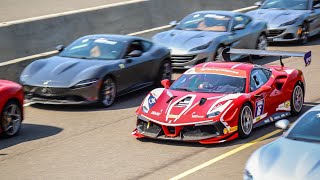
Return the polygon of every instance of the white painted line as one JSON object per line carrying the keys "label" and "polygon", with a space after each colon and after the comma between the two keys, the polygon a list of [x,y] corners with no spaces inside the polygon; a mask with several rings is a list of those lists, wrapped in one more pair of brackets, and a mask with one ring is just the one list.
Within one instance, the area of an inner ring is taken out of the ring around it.
{"label": "white painted line", "polygon": [[11,21],[5,22],[0,23],[0,27],[5,26],[7,26],[15,24],[23,23],[27,22],[34,21],[51,18],[62,16],[63,16],[80,13],[85,12],[93,11],[112,7],[119,6],[136,3],[148,1],[150,0],[131,0],[129,1],[121,2],[110,4],[93,7],[81,9],[75,10],[52,14],[35,17],[18,20]]}
{"label": "white painted line", "polygon": [[24,106],[25,107],[29,106],[36,103],[30,102],[28,102],[30,103],[24,103],[23,107]]}
{"label": "white painted line", "polygon": [[[49,51],[51,52],[47,52],[39,54],[29,56],[12,60],[7,61],[2,63],[0,63],[0,67],[3,66],[16,63],[19,62],[28,60],[36,57],[36,58],[49,55],[54,55],[52,54],[57,53],[57,51]],[[171,26],[169,25],[165,25],[163,26],[162,26],[154,28],[127,34],[133,36],[151,32],[168,28]],[[119,3],[112,4],[104,6],[102,6],[91,8],[86,8],[88,9],[95,10],[104,8],[112,6],[127,4],[145,1],[149,1],[147,0],[134,0],[130,1]],[[236,12],[240,12],[250,10],[257,8],[257,6],[251,6],[249,7],[243,8],[235,10],[233,11]],[[74,11],[70,11],[69,12],[65,12],[65,13],[69,13]],[[83,9],[83,12],[85,12],[85,9]],[[41,17],[37,17],[35,18],[39,18]],[[0,26],[1,28],[1,24],[0,22]],[[56,16],[51,15],[54,17]],[[66,15],[68,14],[63,14]],[[81,11],[80,9],[79,11]],[[42,17],[44,17],[43,15]],[[32,19],[31,17],[30,19]],[[34,18],[33,20],[35,20]]]}
{"label": "white painted line", "polygon": [[12,60],[0,63],[0,67],[3,66],[4,66],[17,63],[20,62],[25,61],[36,58],[40,58],[40,57],[52,55],[58,52],[59,51],[49,51],[51,52],[47,52],[39,54],[28,56]]}

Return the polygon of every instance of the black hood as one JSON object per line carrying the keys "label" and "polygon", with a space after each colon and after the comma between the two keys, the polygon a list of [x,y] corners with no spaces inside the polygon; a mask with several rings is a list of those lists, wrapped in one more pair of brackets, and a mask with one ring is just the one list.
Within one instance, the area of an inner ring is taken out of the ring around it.
{"label": "black hood", "polygon": [[83,59],[71,58],[58,56],[54,56],[49,58],[36,61],[29,65],[23,72],[21,76],[21,80],[23,84],[30,85],[38,86],[45,85],[53,87],[70,87],[83,80],[93,79],[100,78],[97,72],[99,68],[106,68],[106,66],[111,66],[117,64],[118,60],[105,60]]}

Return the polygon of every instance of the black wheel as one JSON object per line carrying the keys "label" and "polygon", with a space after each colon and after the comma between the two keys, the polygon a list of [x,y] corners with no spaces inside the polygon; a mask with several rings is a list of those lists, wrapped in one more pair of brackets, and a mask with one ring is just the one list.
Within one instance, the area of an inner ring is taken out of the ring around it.
{"label": "black wheel", "polygon": [[105,107],[109,107],[110,106],[114,103],[116,96],[116,84],[112,78],[111,77],[108,77],[104,78],[104,79],[100,89],[99,96],[99,104]]}
{"label": "black wheel", "polygon": [[222,51],[223,51],[225,47],[221,45],[217,48],[217,49],[214,55],[213,60],[214,61],[224,61],[222,55]]}
{"label": "black wheel", "polygon": [[305,23],[301,26],[301,32],[298,43],[301,45],[308,43],[308,25],[309,24]]}
{"label": "black wheel", "polygon": [[[257,50],[266,50],[268,45],[268,43],[267,38],[265,34],[260,34],[257,40],[256,47]],[[264,56],[254,56],[254,58],[258,58],[259,59],[263,57]]]}
{"label": "black wheel", "polygon": [[304,95],[303,88],[300,81],[295,85],[295,86],[292,93],[290,104],[291,110],[291,114],[292,116],[296,116],[301,113],[304,101]]}
{"label": "black wheel", "polygon": [[239,115],[238,126],[238,133],[239,137],[243,139],[249,137],[252,131],[253,127],[253,113],[252,108],[249,103],[245,103],[242,107]]}
{"label": "black wheel", "polygon": [[13,101],[9,101],[5,106],[2,112],[0,121],[1,123],[1,129],[4,135],[8,137],[11,137],[19,133],[20,129],[21,129],[22,117],[22,111],[21,107],[17,102]]}
{"label": "black wheel", "polygon": [[166,60],[161,64],[158,75],[156,79],[156,82],[155,83],[157,87],[161,87],[161,82],[162,80],[167,79],[171,80],[172,78],[172,73],[173,73],[172,69],[172,65],[170,61],[168,60]]}

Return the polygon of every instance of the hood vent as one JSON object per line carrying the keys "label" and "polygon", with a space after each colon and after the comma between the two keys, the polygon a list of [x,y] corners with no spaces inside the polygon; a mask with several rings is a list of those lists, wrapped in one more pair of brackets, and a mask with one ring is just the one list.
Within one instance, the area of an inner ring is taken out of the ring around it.
{"label": "hood vent", "polygon": [[200,102],[199,103],[200,106],[204,105],[206,103],[207,99],[205,98],[201,98]]}
{"label": "hood vent", "polygon": [[184,107],[189,105],[191,98],[192,97],[186,97],[186,98],[182,100],[175,105],[175,107]]}

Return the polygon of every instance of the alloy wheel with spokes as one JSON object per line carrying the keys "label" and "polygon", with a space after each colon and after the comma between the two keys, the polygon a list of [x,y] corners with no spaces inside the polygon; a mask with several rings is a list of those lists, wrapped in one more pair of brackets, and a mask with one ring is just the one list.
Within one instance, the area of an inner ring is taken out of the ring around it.
{"label": "alloy wheel with spokes", "polygon": [[257,50],[266,50],[268,45],[268,43],[266,35],[262,34],[261,34],[258,39],[257,44],[256,46]]}
{"label": "alloy wheel with spokes", "polygon": [[301,30],[300,40],[299,40],[301,45],[306,44],[308,41],[308,26],[306,23],[302,25]]}
{"label": "alloy wheel with spokes", "polygon": [[22,112],[21,108],[17,102],[11,101],[12,102],[8,102],[6,106],[4,107],[1,118],[1,127],[5,135],[10,137],[15,135],[20,131],[22,119]]}
{"label": "alloy wheel with spokes", "polygon": [[156,81],[155,84],[157,87],[161,87],[161,81],[165,79],[171,80],[172,79],[172,75],[173,73],[171,61],[167,60],[163,62],[160,67],[158,76],[157,77],[155,80]]}
{"label": "alloy wheel with spokes", "polygon": [[116,96],[116,85],[114,81],[111,77],[106,77],[101,86],[100,95],[100,104],[104,106],[104,107],[108,107],[112,105],[114,103]]}
{"label": "alloy wheel with spokes", "polygon": [[251,106],[247,103],[245,103],[242,107],[240,112],[238,126],[238,133],[240,138],[245,138],[249,137],[252,131],[253,127],[253,115]]}
{"label": "alloy wheel with spokes", "polygon": [[291,114],[295,116],[296,115],[298,115],[301,111],[303,106],[304,100],[304,93],[301,85],[298,82],[294,88],[293,93],[292,91],[291,104]]}
{"label": "alloy wheel with spokes", "polygon": [[223,46],[219,46],[216,51],[214,57],[214,61],[223,61],[222,53],[224,49],[224,47]]}

